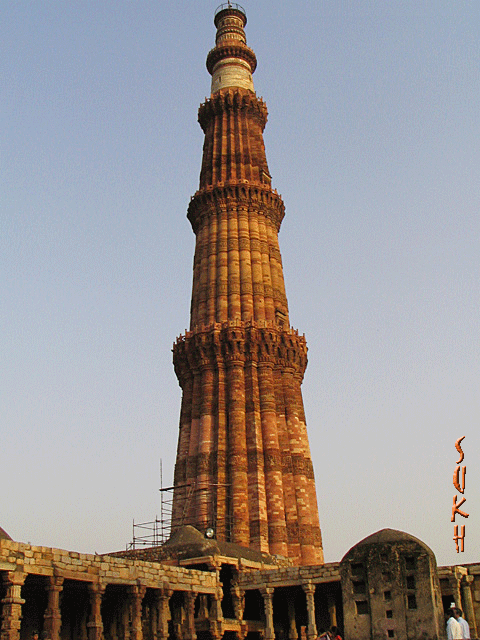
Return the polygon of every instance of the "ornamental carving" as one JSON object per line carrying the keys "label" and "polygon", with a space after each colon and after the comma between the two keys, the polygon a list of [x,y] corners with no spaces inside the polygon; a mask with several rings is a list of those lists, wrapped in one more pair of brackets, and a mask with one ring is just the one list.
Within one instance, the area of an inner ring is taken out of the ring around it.
{"label": "ornamental carving", "polygon": [[228,293],[228,282],[218,281],[217,284],[217,293],[220,295],[227,295]]}
{"label": "ornamental carving", "polygon": [[265,297],[269,297],[272,298],[273,296],[273,290],[272,286],[268,284],[264,284],[264,293]]}
{"label": "ornamental carving", "polygon": [[242,284],[241,293],[244,294],[253,294],[253,287],[251,282],[243,282]]}
{"label": "ornamental carving", "polygon": [[[233,181],[227,185],[218,185],[199,190],[192,198],[188,208],[187,217],[192,225],[193,231],[197,234],[203,223],[211,217],[219,214],[221,206],[228,205],[235,210],[235,206],[239,201],[247,204],[249,208],[256,216],[263,217],[272,223],[277,234],[285,214],[284,204],[280,196],[268,186],[252,185],[238,181]],[[226,250],[226,238],[218,241],[219,250]],[[268,251],[268,244],[259,243],[263,252]]]}
{"label": "ornamental carving", "polygon": [[264,453],[264,463],[266,472],[271,471],[280,471],[282,468],[282,460],[281,455],[279,450],[266,450]]}
{"label": "ornamental carving", "polygon": [[197,465],[196,463],[197,474],[206,473],[211,473],[211,462],[212,456],[208,453],[200,453],[197,457]]}
{"label": "ornamental carving", "polygon": [[279,248],[273,245],[272,244],[269,248],[269,250],[270,258],[274,259],[280,263],[280,266],[282,262]]}
{"label": "ornamental carving", "polygon": [[312,530],[314,542],[314,545],[319,548],[322,548],[323,546],[322,540],[321,531],[319,526],[312,525]]}
{"label": "ornamental carving", "polygon": [[264,539],[268,539],[268,526],[266,521],[257,519],[252,519],[250,522],[250,535],[251,539],[259,538],[260,537]]}
{"label": "ornamental carving", "polygon": [[240,453],[234,453],[229,456],[229,465],[237,472],[247,472],[248,465],[247,460],[246,454]]}
{"label": "ornamental carving", "polygon": [[287,533],[288,539],[290,543],[298,543],[299,541],[299,529],[298,522],[296,521],[289,521],[291,522],[287,522]]}
{"label": "ornamental carving", "polygon": [[238,294],[238,296],[241,292],[240,282],[238,281],[233,281],[233,279],[231,279],[229,283],[229,287],[228,288],[229,294]]}
{"label": "ornamental carving", "polygon": [[215,116],[221,114],[226,111],[230,111],[238,113],[243,112],[249,116],[255,118],[260,124],[262,133],[266,124],[268,115],[268,111],[265,103],[254,94],[248,90],[244,89],[234,89],[230,88],[219,91],[200,105],[198,112],[198,121],[205,134],[209,121]]}
{"label": "ornamental carving", "polygon": [[253,282],[253,292],[254,294],[263,296],[264,294],[264,286],[263,282]]}
{"label": "ornamental carving", "polygon": [[303,454],[292,454],[292,463],[293,471],[294,475],[305,475],[306,468],[305,461]]}
{"label": "ornamental carving", "polygon": [[261,244],[259,239],[257,238],[251,237],[249,240],[250,248],[251,252],[260,252],[261,248]]}
{"label": "ornamental carving", "polygon": [[308,458],[305,458],[305,474],[308,479],[314,480],[314,470],[312,460]]}
{"label": "ornamental carving", "polygon": [[302,542],[303,545],[314,545],[314,534],[312,525],[306,524],[305,525],[299,524],[299,538]]}
{"label": "ornamental carving", "polygon": [[268,535],[270,543],[280,543],[287,542],[287,535],[286,526],[270,525],[268,527]]}
{"label": "ornamental carving", "polygon": [[292,461],[292,457],[290,453],[282,453],[282,472],[285,473],[291,473],[293,472]]}
{"label": "ornamental carving", "polygon": [[255,448],[255,450],[249,450],[248,453],[247,459],[248,467],[248,471],[254,472],[255,470],[259,468],[259,463],[260,457],[258,452]]}
{"label": "ornamental carving", "polygon": [[226,327],[218,324],[209,329],[188,332],[187,336],[179,338],[173,348],[173,359],[176,374],[182,387],[186,381],[195,371],[210,367],[217,368],[221,365],[227,366],[232,362],[242,362],[267,363],[274,367],[282,368],[289,367],[302,378],[307,364],[307,350],[305,338],[294,331],[282,330],[277,327],[260,328],[250,323],[241,323],[237,326],[226,322]]}

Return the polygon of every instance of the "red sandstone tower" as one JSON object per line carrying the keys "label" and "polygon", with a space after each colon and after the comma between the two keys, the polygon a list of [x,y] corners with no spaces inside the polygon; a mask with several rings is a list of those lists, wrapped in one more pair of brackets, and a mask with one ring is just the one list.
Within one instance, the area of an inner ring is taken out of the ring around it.
{"label": "red sandstone tower", "polygon": [[212,76],[211,97],[199,108],[198,120],[205,134],[199,189],[191,200],[187,214],[196,236],[190,330],[174,344],[174,366],[183,393],[175,474],[172,530],[189,523],[202,531],[212,528],[217,539],[290,558],[295,564],[321,564],[323,556],[314,477],[304,415],[301,385],[307,362],[306,340],[290,327],[278,235],[285,208],[281,198],[272,187],[262,137],[267,118],[267,106],[255,95],[252,76],[257,64],[255,54],[247,45],[244,29],[247,19],[241,6],[230,3],[221,5],[215,14],[216,45],[207,55],[207,69]]}

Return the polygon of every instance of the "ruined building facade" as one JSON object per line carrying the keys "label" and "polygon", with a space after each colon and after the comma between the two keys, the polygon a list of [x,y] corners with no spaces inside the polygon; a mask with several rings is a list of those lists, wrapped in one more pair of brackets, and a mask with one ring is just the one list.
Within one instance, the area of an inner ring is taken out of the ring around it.
{"label": "ruined building facade", "polygon": [[315,640],[321,630],[336,624],[345,640],[444,640],[443,611],[453,602],[462,609],[475,639],[480,621],[480,564],[437,568],[434,553],[421,541],[406,533],[384,529],[355,544],[340,561],[324,564],[313,473],[300,388],[307,360],[305,339],[290,327],[278,239],[285,206],[271,185],[262,135],[267,116],[265,104],[255,96],[252,79],[257,59],[245,41],[246,12],[230,2],[216,12],[217,43],[206,59],[212,78],[211,97],[200,107],[199,118],[205,137],[199,189],[192,199],[187,213],[196,237],[190,329],[174,345],[174,366],[183,392],[174,486],[172,534],[166,544],[103,555],[89,555],[15,542],[0,527],[0,640],[29,640],[34,630],[48,640]]}
{"label": "ruined building facade", "polygon": [[19,543],[0,535],[0,640],[30,640],[33,630],[49,640],[315,640],[320,631],[335,623],[346,640],[435,640],[446,639],[441,612],[453,602],[462,608],[471,628],[471,638],[477,638],[480,624],[480,564],[437,568],[433,552],[422,542],[402,532],[383,530],[356,544],[340,562],[309,566],[279,566],[272,561],[246,558],[197,543],[189,546],[192,557],[163,559],[155,548],[136,554],[91,555]]}
{"label": "ruined building facade", "polygon": [[284,214],[283,200],[272,187],[262,136],[268,115],[266,105],[255,95],[252,76],[256,66],[255,53],[245,44],[246,13],[236,5],[222,5],[215,16],[216,44],[207,56],[207,68],[212,76],[211,97],[200,106],[198,120],[205,134],[199,189],[189,204],[188,217],[196,237],[190,328],[174,345],[174,366],[183,392],[174,486],[173,529],[189,524],[203,531],[212,528],[216,538],[291,559],[296,564],[321,564],[323,557],[315,485],[304,414],[301,385],[307,361],[306,339],[290,326],[278,234]]}

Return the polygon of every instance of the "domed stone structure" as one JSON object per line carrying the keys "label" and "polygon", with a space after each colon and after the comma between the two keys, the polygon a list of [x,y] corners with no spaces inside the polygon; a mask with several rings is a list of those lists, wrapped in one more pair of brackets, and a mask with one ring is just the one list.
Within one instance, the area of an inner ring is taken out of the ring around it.
{"label": "domed stone structure", "polygon": [[435,556],[432,550],[422,541],[407,533],[391,529],[383,529],[362,540],[349,550],[340,563],[345,626],[345,636],[352,640],[369,637],[373,639],[396,638],[410,640],[443,638],[443,610]]}

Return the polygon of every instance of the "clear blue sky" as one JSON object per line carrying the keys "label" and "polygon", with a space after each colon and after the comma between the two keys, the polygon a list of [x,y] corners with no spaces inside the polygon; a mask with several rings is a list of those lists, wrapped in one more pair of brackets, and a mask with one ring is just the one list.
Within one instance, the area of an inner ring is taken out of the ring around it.
{"label": "clear blue sky", "polygon": [[[355,542],[383,527],[403,529],[430,544],[440,564],[480,561],[480,384],[479,60],[480,2],[391,0],[245,1],[248,44],[257,52],[256,92],[265,98],[270,114],[264,137],[273,184],[285,199],[286,215],[280,235],[291,321],[308,338],[309,362],[303,387],[327,561],[339,560]],[[164,485],[171,485],[181,396],[170,359],[173,340],[188,327],[194,240],[185,212],[198,185],[203,139],[196,110],[211,88],[204,60],[214,43],[213,2],[136,0],[62,1],[5,0],[0,23],[1,185],[0,197],[1,245],[0,525],[16,540],[86,552],[118,550],[132,539],[132,521],[153,520],[159,512],[160,458]],[[457,437],[463,436],[467,470],[464,508],[467,512],[465,554],[455,554],[451,513]]]}

